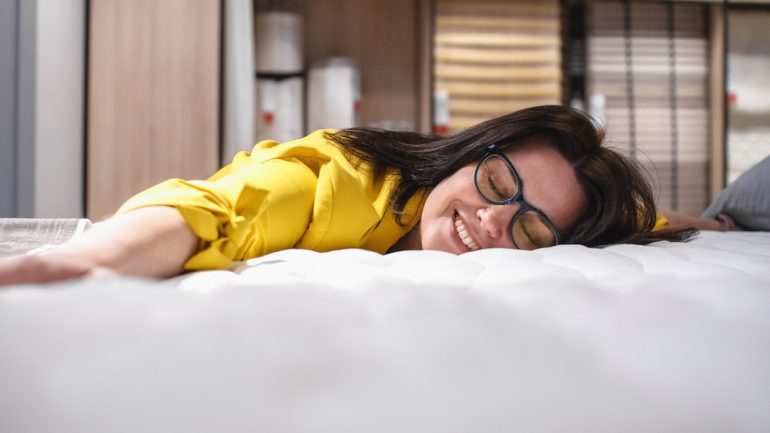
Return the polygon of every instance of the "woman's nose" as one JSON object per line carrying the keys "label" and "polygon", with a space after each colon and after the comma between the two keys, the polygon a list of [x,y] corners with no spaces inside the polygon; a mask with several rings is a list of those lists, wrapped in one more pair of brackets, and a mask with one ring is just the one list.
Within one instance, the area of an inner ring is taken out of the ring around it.
{"label": "woman's nose", "polygon": [[494,240],[505,239],[506,234],[511,220],[519,208],[519,203],[509,205],[494,205],[490,204],[486,206],[479,208],[477,212],[477,216],[481,227],[484,233]]}

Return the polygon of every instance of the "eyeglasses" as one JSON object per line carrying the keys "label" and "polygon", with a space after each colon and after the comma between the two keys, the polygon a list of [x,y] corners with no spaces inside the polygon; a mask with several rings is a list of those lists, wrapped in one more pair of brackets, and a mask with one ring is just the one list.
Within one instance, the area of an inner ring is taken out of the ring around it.
{"label": "eyeglasses", "polygon": [[512,205],[518,202],[520,206],[511,221],[509,231],[514,244],[518,249],[529,250],[553,246],[559,244],[560,236],[555,226],[542,211],[527,203],[523,198],[523,184],[515,168],[504,152],[495,145],[491,144],[475,169],[474,182],[479,193],[487,202],[497,205]]}

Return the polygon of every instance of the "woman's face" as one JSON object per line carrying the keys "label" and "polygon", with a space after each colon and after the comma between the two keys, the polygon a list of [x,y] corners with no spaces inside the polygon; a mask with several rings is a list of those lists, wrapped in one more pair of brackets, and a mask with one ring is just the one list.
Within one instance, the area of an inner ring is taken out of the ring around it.
{"label": "woman's face", "polygon": [[[478,192],[474,183],[474,176],[477,161],[465,166],[438,184],[427,197],[420,223],[420,237],[422,249],[446,251],[457,254],[481,248],[515,248],[510,232],[510,223],[520,205],[516,203],[509,205],[495,205],[485,201]],[[559,233],[565,233],[572,227],[586,206],[586,198],[578,183],[573,169],[562,155],[550,144],[535,142],[504,151],[517,171],[523,186],[523,200],[542,211],[555,226]]]}

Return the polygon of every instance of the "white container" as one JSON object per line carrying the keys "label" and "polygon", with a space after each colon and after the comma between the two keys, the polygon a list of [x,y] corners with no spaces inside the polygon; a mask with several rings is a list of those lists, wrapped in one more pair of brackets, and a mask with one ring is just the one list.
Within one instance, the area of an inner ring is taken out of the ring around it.
{"label": "white container", "polygon": [[589,102],[589,115],[598,123],[601,128],[606,128],[607,122],[607,109],[606,111],[607,101],[605,94],[591,94]]}
{"label": "white container", "polygon": [[301,72],[304,68],[303,57],[303,19],[300,14],[286,11],[270,11],[256,13],[256,67],[258,73],[283,74],[292,74]]}
{"label": "white container", "polygon": [[354,61],[348,58],[331,58],[314,64],[309,73],[308,82],[308,132],[326,128],[348,128],[359,125],[359,113],[361,101],[361,97],[359,73]]}
{"label": "white container", "polygon": [[283,79],[265,78],[257,79],[258,94],[257,111],[257,141],[271,139],[283,142],[299,138],[304,135],[303,96],[303,78],[297,76]]}
{"label": "white container", "polygon": [[434,107],[433,110],[433,134],[441,136],[445,136],[449,134],[451,129],[450,126],[450,115],[449,102],[450,96],[448,91],[444,89],[435,89],[433,96]]}

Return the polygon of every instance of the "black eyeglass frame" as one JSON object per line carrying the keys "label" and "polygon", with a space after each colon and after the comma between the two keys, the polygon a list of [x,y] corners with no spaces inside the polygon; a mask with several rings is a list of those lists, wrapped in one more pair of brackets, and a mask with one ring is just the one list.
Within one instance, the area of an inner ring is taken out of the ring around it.
{"label": "black eyeglass frame", "polygon": [[[528,211],[532,211],[539,215],[554,235],[555,237],[555,242],[554,246],[559,244],[561,240],[561,235],[549,218],[539,209],[526,202],[523,198],[523,183],[515,167],[504,152],[494,144],[490,144],[487,148],[484,154],[477,165],[474,174],[474,183],[479,194],[483,199],[491,204],[498,205],[512,205],[517,203],[521,206],[514,215],[511,220],[508,231],[515,246],[518,247],[513,236],[513,227],[516,222],[522,215]],[[514,196],[502,201],[493,200],[484,195],[481,190],[478,183],[478,174],[483,163],[488,159],[495,155],[502,157],[510,170],[518,186],[518,191]]]}

